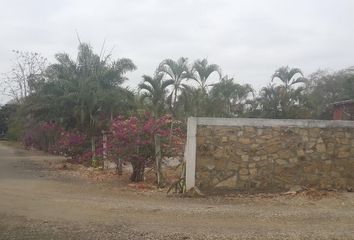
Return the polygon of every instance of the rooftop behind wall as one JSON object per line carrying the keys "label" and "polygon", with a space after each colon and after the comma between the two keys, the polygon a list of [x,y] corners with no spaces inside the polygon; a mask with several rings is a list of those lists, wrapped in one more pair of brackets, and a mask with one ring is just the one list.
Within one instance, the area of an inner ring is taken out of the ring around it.
{"label": "rooftop behind wall", "polygon": [[187,161],[187,190],[195,186],[205,192],[210,192],[230,190],[257,191],[275,191],[288,189],[294,185],[304,185],[319,188],[344,189],[354,185],[354,122],[350,121],[287,120],[251,119],[192,118],[188,118],[188,125],[186,157]]}

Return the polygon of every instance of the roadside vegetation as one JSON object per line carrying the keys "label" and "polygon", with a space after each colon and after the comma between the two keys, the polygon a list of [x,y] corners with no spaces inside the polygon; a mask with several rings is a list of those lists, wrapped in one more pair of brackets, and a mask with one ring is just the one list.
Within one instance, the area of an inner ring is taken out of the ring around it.
{"label": "roadside vegetation", "polygon": [[[28,148],[36,148],[50,153],[64,155],[74,162],[100,167],[106,157],[118,163],[122,161],[131,163],[133,170],[130,180],[136,182],[143,180],[146,166],[156,171],[156,185],[164,186],[164,174],[161,167],[163,157],[182,158],[186,132],[186,121],[188,117],[224,117],[330,119],[333,102],[354,98],[354,68],[344,69],[336,72],[318,71],[307,76],[302,73],[301,69],[285,66],[278,68],[270,78],[270,82],[258,92],[249,84],[241,84],[223,73],[221,67],[204,59],[191,60],[184,58],[162,60],[154,72],[143,76],[136,90],[122,86],[128,82],[127,73],[134,71],[137,67],[131,59],[125,58],[114,59],[103,51],[95,53],[91,46],[84,43],[79,43],[77,56],[70,56],[65,53],[55,54],[55,62],[51,63],[38,53],[14,51],[16,61],[11,71],[3,74],[1,84],[5,93],[13,99],[0,108],[0,137],[22,142]],[[103,146],[103,134],[107,139],[105,150]]]}

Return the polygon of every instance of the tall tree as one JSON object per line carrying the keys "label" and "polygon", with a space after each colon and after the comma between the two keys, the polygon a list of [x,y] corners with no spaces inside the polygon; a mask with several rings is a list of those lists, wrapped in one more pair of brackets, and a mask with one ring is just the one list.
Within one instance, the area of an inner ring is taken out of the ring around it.
{"label": "tall tree", "polygon": [[109,55],[103,57],[95,54],[89,45],[84,43],[79,45],[77,60],[73,61],[67,54],[56,54],[57,63],[51,65],[48,70],[50,78],[50,81],[59,83],[64,92],[63,93],[64,99],[74,102],[74,115],[77,116],[81,128],[85,128],[89,125],[94,123],[94,116],[105,107],[112,104],[117,98],[119,93],[124,93],[124,90],[119,86],[126,80],[125,73],[137,69],[131,60],[126,58],[115,60],[111,60],[111,56]]}
{"label": "tall tree", "polygon": [[292,88],[286,91],[284,86],[277,86],[273,84],[269,84],[268,86],[261,89],[260,94],[257,100],[260,105],[261,109],[260,117],[273,118],[291,118],[289,119],[298,118],[308,118],[309,116],[305,108],[304,103],[304,98],[303,89],[305,88],[299,87],[293,90]]}
{"label": "tall tree", "polygon": [[[47,81],[42,91],[29,98],[34,100],[32,106],[38,109],[38,106],[44,108],[51,108],[56,106],[60,114],[56,115],[59,119],[63,116],[71,116],[66,120],[70,121],[70,127],[78,128],[86,132],[91,136],[93,152],[95,147],[95,137],[99,134],[102,127],[102,121],[98,121],[102,114],[108,115],[112,115],[113,111],[119,100],[124,100],[129,94],[120,85],[126,80],[125,73],[137,69],[131,60],[125,58],[116,60],[112,60],[110,55],[104,56],[100,56],[94,53],[92,49],[88,44],[83,43],[78,46],[78,52],[76,61],[72,60],[68,54],[63,53],[55,55],[57,62],[49,66],[47,70]],[[66,111],[70,114],[61,114]],[[48,105],[46,103],[53,103]],[[105,110],[109,112],[102,112]]]}
{"label": "tall tree", "polygon": [[192,69],[192,79],[196,81],[199,85],[203,92],[207,92],[207,87],[211,85],[206,84],[208,79],[214,72],[218,74],[219,80],[221,77],[221,69],[218,65],[214,64],[208,64],[208,63],[207,59],[203,59],[201,60],[199,59],[194,62]]}
{"label": "tall tree", "polygon": [[209,101],[208,94],[205,92],[200,88],[195,88],[195,87],[184,84],[183,87],[181,94],[179,96],[178,105],[178,109],[179,113],[178,115],[187,117],[191,116],[198,117],[203,117],[208,116],[208,114],[209,108],[208,110],[210,99]]}
{"label": "tall tree", "polygon": [[275,86],[274,84],[270,84],[267,86],[262,88],[259,95],[258,99],[257,99],[260,104],[261,108],[261,117],[272,118],[280,118],[281,116],[281,97],[283,89],[283,88],[279,86]]}
{"label": "tall tree", "polygon": [[[162,74],[159,74],[152,77],[145,75],[143,77],[143,82],[138,85],[139,89],[143,92],[141,96],[141,101],[148,100],[148,108],[150,108],[153,113],[153,117],[156,118],[160,117],[164,110],[165,106],[165,100],[167,91],[167,87],[175,83],[173,80],[164,80]],[[155,133],[154,136],[155,158],[157,183],[159,186],[163,186],[163,176],[161,166],[162,157],[161,148],[161,142],[159,134]]]}
{"label": "tall tree", "polygon": [[161,62],[158,67],[156,71],[156,75],[163,74],[167,81],[168,80],[172,80],[173,82],[173,88],[170,95],[169,96],[169,102],[171,111],[174,116],[176,116],[176,113],[178,96],[180,93],[183,86],[182,84],[184,79],[185,80],[192,77],[191,73],[187,58],[182,57],[175,61],[171,59],[166,59]]}
{"label": "tall tree", "polygon": [[3,74],[1,86],[3,87],[3,93],[9,96],[18,103],[23,102],[24,98],[28,96],[40,88],[44,81],[44,73],[47,66],[47,59],[38,53],[34,52],[30,52],[14,50],[15,57],[11,71]]}
{"label": "tall tree", "polygon": [[311,118],[322,119],[332,119],[332,103],[345,100],[354,99],[354,71],[349,68],[335,72],[331,73],[327,71],[322,71],[320,70],[310,75],[305,90],[305,94],[306,106],[311,114]]}
{"label": "tall tree", "polygon": [[141,82],[138,86],[141,92],[142,92],[141,99],[143,101],[147,100],[148,108],[150,108],[154,115],[154,117],[158,117],[163,113],[165,106],[165,102],[167,91],[167,87],[175,83],[172,79],[166,80],[163,79],[163,74],[159,74],[152,77],[145,75],[143,77],[143,82]]}
{"label": "tall tree", "polygon": [[274,86],[269,86],[268,90],[272,91],[273,94],[278,94],[276,98],[280,100],[280,111],[283,118],[295,118],[299,115],[304,115],[299,113],[299,109],[302,109],[301,101],[303,97],[304,86],[294,86],[300,83],[306,84],[307,80],[305,79],[301,70],[297,68],[290,68],[287,66],[280,68],[276,70],[271,79],[272,83],[275,79],[279,79],[281,81],[281,85],[276,87]]}
{"label": "tall tree", "polygon": [[272,76],[272,81],[276,80],[274,79],[279,79],[284,87],[285,87],[286,92],[287,91],[294,85],[298,83],[304,83],[305,81],[305,79],[302,72],[299,68],[290,68],[287,66],[283,66],[276,70],[274,74]]}
{"label": "tall tree", "polygon": [[234,83],[234,79],[226,76],[221,79],[220,83],[214,84],[214,85],[210,92],[210,97],[211,103],[213,107],[209,111],[215,116],[226,117],[230,117],[241,116],[244,112],[245,104],[247,99],[254,94],[253,88],[248,84],[241,85],[236,83]]}

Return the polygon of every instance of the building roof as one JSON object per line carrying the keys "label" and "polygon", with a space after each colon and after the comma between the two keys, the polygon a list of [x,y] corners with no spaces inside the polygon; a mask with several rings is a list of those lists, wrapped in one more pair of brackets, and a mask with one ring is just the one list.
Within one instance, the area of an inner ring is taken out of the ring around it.
{"label": "building roof", "polygon": [[350,104],[354,104],[354,99],[349,99],[351,100],[346,100],[332,103],[333,106],[343,105]]}

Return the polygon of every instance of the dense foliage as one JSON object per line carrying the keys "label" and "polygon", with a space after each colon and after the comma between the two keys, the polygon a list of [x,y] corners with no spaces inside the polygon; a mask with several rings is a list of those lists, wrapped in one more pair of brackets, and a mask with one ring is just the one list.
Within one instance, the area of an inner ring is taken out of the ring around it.
{"label": "dense foliage", "polygon": [[186,118],[190,116],[221,117],[303,118],[330,119],[333,102],[354,98],[354,69],[350,68],[335,72],[318,71],[305,77],[299,68],[279,67],[270,78],[269,85],[262,88],[258,93],[248,84],[237,83],[234,79],[222,74],[220,66],[210,63],[205,59],[199,59],[193,62],[183,57],[176,60],[166,59],[161,62],[152,76],[144,75],[136,91],[122,86],[127,80],[126,73],[137,69],[132,60],[126,58],[112,59],[112,55],[95,54],[89,45],[83,43],[78,46],[78,54],[74,60],[66,53],[55,54],[56,61],[51,64],[39,54],[16,51],[16,66],[24,66],[28,71],[18,74],[19,68],[15,66],[11,72],[6,74],[3,82],[12,95],[14,99],[0,108],[0,134],[16,140],[21,140],[27,146],[62,155],[90,164],[92,160],[102,159],[102,130],[109,133],[108,156],[113,159],[121,158],[131,163],[134,170],[131,180],[138,181],[143,179],[144,167],[155,166],[158,179],[162,157],[182,155],[183,151]]}

